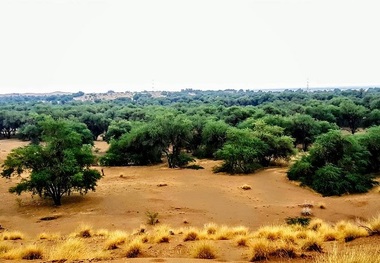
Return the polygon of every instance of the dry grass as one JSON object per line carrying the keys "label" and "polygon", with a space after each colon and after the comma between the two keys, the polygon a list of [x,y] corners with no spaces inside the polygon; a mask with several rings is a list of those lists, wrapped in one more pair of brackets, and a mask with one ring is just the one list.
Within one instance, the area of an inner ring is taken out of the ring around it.
{"label": "dry grass", "polygon": [[165,225],[161,225],[157,227],[156,226],[153,230],[153,232],[151,235],[151,239],[153,243],[168,243],[170,239],[171,233],[173,233],[173,232],[169,226]]}
{"label": "dry grass", "polygon": [[[205,225],[201,229],[190,227],[173,230],[168,225],[158,225],[147,230],[144,226],[132,234],[122,231],[115,231],[101,230],[94,232],[90,227],[82,225],[78,230],[66,237],[62,237],[58,234],[48,233],[42,233],[36,237],[40,240],[36,245],[28,246],[22,244],[31,244],[33,240],[18,242],[13,241],[24,237],[21,232],[3,232],[0,237],[0,259],[17,260],[27,259],[44,260],[65,260],[69,261],[84,260],[109,259],[111,254],[109,250],[121,248],[118,252],[112,252],[112,256],[133,258],[140,256],[145,242],[153,244],[169,242],[174,232],[182,234],[179,236],[173,236],[173,240],[195,241],[190,252],[193,257],[205,259],[215,258],[216,254],[214,246],[216,240],[234,240],[224,244],[234,244],[239,247],[249,247],[251,252],[249,256],[251,261],[264,260],[275,258],[294,258],[298,253],[322,253],[323,242],[332,240],[349,241],[359,237],[364,237],[369,235],[366,229],[348,221],[341,221],[333,226],[319,219],[312,219],[308,226],[294,225],[274,225],[261,227],[255,232],[251,233],[247,227],[241,226],[232,227],[224,226],[219,226],[213,223]],[[366,222],[376,232],[380,224],[380,215]],[[330,254],[317,260],[332,260],[335,254]],[[361,254],[355,252],[348,255],[361,258]],[[163,249],[167,246],[158,245]],[[90,239],[86,238],[91,236],[95,237]],[[52,240],[54,242],[46,242]]]}
{"label": "dry grass", "polygon": [[32,246],[28,246],[23,249],[22,249],[20,257],[23,259],[27,260],[31,260],[42,259],[44,253],[42,248],[38,247],[35,245],[30,245]]}
{"label": "dry grass", "polygon": [[209,235],[214,235],[218,229],[218,225],[214,223],[209,223],[204,225],[204,229],[207,233]]}
{"label": "dry grass", "polygon": [[237,226],[232,228],[232,233],[234,236],[243,235],[248,235],[249,233],[249,228],[244,226]]}
{"label": "dry grass", "polygon": [[307,237],[301,241],[301,245],[300,245],[302,250],[305,251],[312,252],[310,251],[318,252],[322,252],[323,249],[322,248],[323,238],[322,240],[321,236],[316,233],[312,232],[308,232],[307,235]]}
{"label": "dry grass", "polygon": [[57,240],[61,237],[60,233],[48,233],[44,232],[40,234],[37,237],[38,239],[43,240]]}
{"label": "dry grass", "polygon": [[215,247],[212,244],[212,243],[205,241],[197,241],[199,242],[195,243],[193,247],[192,246],[191,254],[194,258],[205,259],[213,259],[217,256]]}
{"label": "dry grass", "polygon": [[112,250],[118,248],[119,246],[124,244],[127,240],[129,236],[128,233],[127,233],[123,231],[114,231],[112,232],[108,232],[107,240],[105,242],[105,249],[108,250]]}
{"label": "dry grass", "polygon": [[315,260],[315,263],[372,263],[380,263],[380,256],[379,258],[380,250],[378,247],[376,248],[363,247],[353,248],[343,251],[339,251],[335,246],[331,253],[327,253],[322,255]]}
{"label": "dry grass", "polygon": [[42,259],[43,257],[43,249],[34,245],[28,245],[30,246],[14,248],[8,247],[7,250],[2,253],[0,253],[0,258],[8,260],[19,260],[23,259],[28,260],[33,260]]}
{"label": "dry grass", "polygon": [[110,231],[106,229],[101,229],[97,230],[94,234],[94,236],[103,237],[109,237],[110,233]]}
{"label": "dry grass", "polygon": [[13,257],[9,255],[9,250],[10,252],[13,248],[12,246],[8,244],[3,242],[2,240],[0,243],[0,259],[12,259],[14,258],[10,258],[8,257]]}
{"label": "dry grass", "polygon": [[77,232],[76,237],[87,238],[93,237],[92,236],[94,231],[93,230],[91,226],[85,224],[81,224],[77,230]]}
{"label": "dry grass", "polygon": [[24,234],[18,231],[14,231],[8,232],[10,231],[6,231],[4,232],[3,232],[1,236],[1,240],[23,240],[25,238]]}
{"label": "dry grass", "polygon": [[126,246],[125,250],[125,254],[127,258],[134,258],[139,256],[140,255],[143,248],[143,241],[142,243],[141,239],[134,239]]}
{"label": "dry grass", "polygon": [[284,235],[284,231],[288,231],[290,228],[283,226],[265,226],[260,228],[254,233],[255,237],[260,238],[265,238],[265,239],[273,241],[281,239]]}
{"label": "dry grass", "polygon": [[69,261],[85,259],[106,259],[110,258],[110,252],[97,249],[93,250],[89,249],[88,244],[81,239],[75,238],[70,238],[62,242],[57,244],[50,249],[49,248],[48,260],[67,260]]}
{"label": "dry grass", "polygon": [[380,214],[378,214],[378,215],[369,220],[368,224],[370,229],[373,231],[379,232],[380,234]]}
{"label": "dry grass", "polygon": [[185,230],[184,229],[183,240],[184,241],[194,241],[199,239],[199,230],[198,230],[194,228],[189,228]]}
{"label": "dry grass", "polygon": [[249,238],[245,235],[241,235],[243,236],[236,236],[235,238],[235,242],[237,246],[241,246],[244,247],[248,246],[249,240]]}
{"label": "dry grass", "polygon": [[345,221],[339,221],[335,226],[336,231],[339,233],[339,237],[346,242],[348,242],[360,237],[365,237],[369,235],[369,233],[363,228],[353,224],[353,223]]}
{"label": "dry grass", "polygon": [[51,249],[49,254],[48,256],[49,260],[60,260],[64,259],[69,260],[75,260],[84,259],[87,257],[86,252],[86,245],[82,240],[75,238],[69,238],[63,242],[58,244]]}
{"label": "dry grass", "polygon": [[252,242],[250,246],[251,250],[250,261],[256,261],[267,260],[272,257],[289,258],[295,258],[297,255],[297,249],[295,245],[282,241],[276,241],[274,242],[264,238],[259,238]]}

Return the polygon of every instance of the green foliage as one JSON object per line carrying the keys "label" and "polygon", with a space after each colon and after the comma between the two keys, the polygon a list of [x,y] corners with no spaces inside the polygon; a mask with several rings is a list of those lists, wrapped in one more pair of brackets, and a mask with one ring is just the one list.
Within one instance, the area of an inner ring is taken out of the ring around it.
{"label": "green foliage", "polygon": [[230,129],[227,134],[227,141],[221,149],[216,152],[216,157],[224,161],[222,165],[214,169],[215,172],[227,172],[232,174],[241,173],[250,173],[262,167],[259,161],[261,153],[265,150],[266,145],[258,138],[253,136],[252,132],[248,130]]}
{"label": "green foliage", "polygon": [[112,121],[108,128],[108,129],[103,139],[109,143],[112,139],[116,140],[120,138],[123,135],[131,131],[132,127],[131,123],[128,121],[124,120],[121,120],[117,121]]}
{"label": "green foliage", "polygon": [[196,154],[198,157],[209,158],[214,158],[216,151],[220,149],[226,141],[227,135],[227,131],[229,127],[225,122],[221,121],[209,121],[205,123],[205,124],[201,134],[202,140],[202,145],[199,152]]}
{"label": "green foliage", "polygon": [[216,157],[224,161],[222,165],[214,169],[215,172],[225,172],[233,174],[238,173],[250,173],[262,167],[270,166],[272,160],[281,159],[286,159],[293,154],[293,140],[289,137],[283,135],[283,129],[277,126],[270,126],[259,120],[258,122],[254,123],[252,129],[230,129],[227,134],[227,141],[221,149],[216,152]]}
{"label": "green foliage", "polygon": [[288,225],[300,225],[305,227],[308,226],[311,220],[311,218],[309,217],[289,217],[285,219],[285,220]]}
{"label": "green foliage", "polygon": [[159,216],[158,212],[154,212],[148,211],[146,212],[147,222],[150,225],[154,225],[158,223],[159,223],[158,214]]}
{"label": "green foliage", "polygon": [[77,191],[85,194],[89,190],[95,190],[96,184],[101,177],[99,172],[89,168],[94,160],[90,145],[83,144],[84,137],[79,133],[75,131],[76,126],[69,122],[65,121],[54,121],[50,119],[41,123],[43,144],[33,144],[28,146],[15,149],[8,155],[3,165],[3,169],[1,175],[8,178],[15,174],[20,174],[24,171],[30,171],[29,177],[23,180],[9,191],[18,194],[25,191],[29,191],[42,197],[52,198],[55,205],[61,205],[61,197],[65,194],[69,194],[73,191]]}
{"label": "green foliage", "polygon": [[159,131],[157,129],[154,125],[148,124],[137,125],[128,133],[121,136],[119,140],[112,140],[110,147],[105,156],[100,159],[101,165],[112,166],[137,165],[142,165],[153,164],[161,162],[162,149],[162,145]]}
{"label": "green foliage", "polygon": [[359,137],[353,135],[349,136],[345,136],[339,131],[332,131],[320,136],[310,150],[309,155],[303,157],[299,160],[295,162],[288,172],[288,178],[291,180],[298,180],[314,189],[325,196],[340,195],[347,193],[362,193],[373,187],[376,183],[367,173],[370,162],[370,153],[365,146],[359,143]]}

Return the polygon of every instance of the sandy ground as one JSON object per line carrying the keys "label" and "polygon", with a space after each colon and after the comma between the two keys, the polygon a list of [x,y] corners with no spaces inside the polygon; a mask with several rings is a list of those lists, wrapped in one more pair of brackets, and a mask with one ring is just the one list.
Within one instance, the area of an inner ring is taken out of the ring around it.
{"label": "sandy ground", "polygon": [[[298,205],[305,202],[317,204],[323,202],[327,209],[313,208],[313,216],[332,222],[344,219],[369,218],[380,213],[379,193],[380,189],[375,187],[370,193],[338,197],[324,197],[308,189],[300,187],[286,178],[286,168],[270,168],[251,175],[237,175],[213,174],[212,169],[218,162],[207,160],[199,160],[198,164],[206,168],[202,170],[178,169],[170,169],[164,164],[146,167],[95,167],[99,170],[104,168],[105,177],[100,180],[96,191],[83,196],[76,194],[64,198],[61,207],[54,207],[51,201],[42,199],[27,192],[19,196],[8,193],[8,188],[16,183],[20,178],[5,179],[0,177],[0,225],[9,230],[19,230],[30,236],[34,236],[42,232],[60,232],[67,235],[83,222],[97,228],[129,230],[135,229],[146,222],[146,211],[158,212],[160,222],[175,227],[185,226],[185,220],[191,226],[202,226],[206,223],[213,222],[230,226],[243,225],[253,230],[263,225],[283,223],[285,218],[291,216],[299,216],[301,209]],[[16,140],[0,140],[0,163],[7,155],[13,148],[27,144]],[[107,148],[106,142],[97,142],[96,146],[102,154]],[[58,219],[50,221],[41,221],[41,217],[59,215]],[[246,191],[239,188],[246,183],[253,188]],[[235,260],[235,256],[224,255],[223,260]],[[160,182],[168,185],[159,188]]]}

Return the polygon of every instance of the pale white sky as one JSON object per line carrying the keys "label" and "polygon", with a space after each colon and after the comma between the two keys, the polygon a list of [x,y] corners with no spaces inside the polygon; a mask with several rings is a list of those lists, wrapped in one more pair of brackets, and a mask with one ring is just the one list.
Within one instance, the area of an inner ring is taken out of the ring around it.
{"label": "pale white sky", "polygon": [[154,79],[154,90],[179,90],[183,88],[206,89],[243,89],[305,87],[309,77],[311,87],[324,86],[380,85],[380,0],[370,0],[222,0],[114,0],[0,0],[0,93],[21,92],[76,91],[95,92],[137,90],[151,90]]}

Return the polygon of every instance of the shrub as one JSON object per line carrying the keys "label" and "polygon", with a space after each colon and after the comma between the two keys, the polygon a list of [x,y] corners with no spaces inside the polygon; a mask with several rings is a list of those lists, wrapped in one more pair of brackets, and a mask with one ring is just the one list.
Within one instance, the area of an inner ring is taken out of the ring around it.
{"label": "shrub", "polygon": [[310,222],[311,219],[308,217],[289,217],[285,219],[286,223],[289,225],[293,225],[297,224],[303,226],[308,226]]}
{"label": "shrub", "polygon": [[141,240],[137,239],[136,239],[132,241],[132,242],[127,245],[125,253],[127,258],[134,258],[141,254],[142,249],[143,245]]}
{"label": "shrub", "polygon": [[204,241],[198,241],[193,247],[191,252],[194,258],[205,259],[212,259],[216,258],[216,252],[215,248],[211,245],[211,243]]}
{"label": "shrub", "polygon": [[158,223],[159,223],[158,216],[159,214],[157,212],[153,212],[147,211],[146,213],[147,219],[147,223],[150,225],[154,225]]}
{"label": "shrub", "polygon": [[42,249],[37,247],[38,246],[28,246],[22,250],[21,254],[21,258],[27,260],[31,260],[42,259],[43,257],[43,251]]}
{"label": "shrub", "polygon": [[195,229],[188,229],[186,232],[185,230],[184,237],[183,241],[194,241],[199,239],[197,230]]}
{"label": "shrub", "polygon": [[119,246],[120,245],[124,244],[128,238],[128,234],[126,232],[122,231],[114,231],[110,233],[109,233],[108,237],[105,243],[105,248],[106,250],[110,250],[117,249]]}
{"label": "shrub", "polygon": [[10,232],[6,231],[2,233],[2,239],[5,240],[20,240],[24,239],[24,234],[18,231],[14,231]]}

